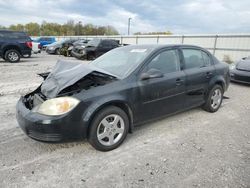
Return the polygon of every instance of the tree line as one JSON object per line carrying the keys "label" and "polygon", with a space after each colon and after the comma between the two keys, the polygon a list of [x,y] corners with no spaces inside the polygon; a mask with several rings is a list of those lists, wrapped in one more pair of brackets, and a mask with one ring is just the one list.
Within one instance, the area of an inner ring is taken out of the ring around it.
{"label": "tree line", "polygon": [[88,23],[83,25],[81,22],[76,23],[72,20],[69,20],[68,22],[64,24],[52,23],[44,21],[40,24],[32,22],[25,24],[21,24],[11,25],[7,27],[0,26],[0,29],[7,29],[17,31],[24,31],[28,33],[28,35],[33,36],[64,36],[85,35],[119,35],[119,32],[114,27],[109,25],[107,26],[99,26]]}

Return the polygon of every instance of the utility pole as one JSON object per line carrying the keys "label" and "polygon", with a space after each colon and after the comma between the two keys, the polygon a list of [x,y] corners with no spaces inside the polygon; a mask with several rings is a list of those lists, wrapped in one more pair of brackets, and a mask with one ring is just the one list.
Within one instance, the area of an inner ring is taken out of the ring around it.
{"label": "utility pole", "polygon": [[80,34],[80,27],[82,22],[80,20],[78,23],[78,37]]}
{"label": "utility pole", "polygon": [[128,35],[130,35],[130,22],[132,18],[128,18]]}

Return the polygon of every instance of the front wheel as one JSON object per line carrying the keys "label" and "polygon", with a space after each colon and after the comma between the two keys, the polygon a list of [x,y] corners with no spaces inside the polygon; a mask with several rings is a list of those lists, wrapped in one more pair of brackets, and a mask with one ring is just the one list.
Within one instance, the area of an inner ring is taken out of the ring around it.
{"label": "front wheel", "polygon": [[223,98],[223,92],[224,94],[223,88],[219,85],[215,85],[210,91],[207,98],[206,102],[203,107],[203,109],[209,112],[215,112],[220,108]]}
{"label": "front wheel", "polygon": [[93,120],[91,125],[89,134],[88,139],[91,145],[96,149],[102,151],[108,151],[112,150],[116,148],[123,142],[126,137],[128,133],[129,125],[129,120],[127,115],[124,111],[119,108],[114,106],[110,106],[110,107],[105,108],[97,113]]}
{"label": "front wheel", "polygon": [[94,53],[90,53],[86,55],[86,59],[89,60],[94,60],[95,58],[95,57]]}

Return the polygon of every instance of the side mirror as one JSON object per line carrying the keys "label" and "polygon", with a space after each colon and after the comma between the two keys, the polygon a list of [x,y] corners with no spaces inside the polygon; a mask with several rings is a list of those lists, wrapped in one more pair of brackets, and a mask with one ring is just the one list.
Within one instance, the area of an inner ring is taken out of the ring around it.
{"label": "side mirror", "polygon": [[164,76],[162,72],[160,70],[156,69],[151,69],[146,72],[141,74],[140,79],[142,80],[146,80],[156,78],[160,78]]}

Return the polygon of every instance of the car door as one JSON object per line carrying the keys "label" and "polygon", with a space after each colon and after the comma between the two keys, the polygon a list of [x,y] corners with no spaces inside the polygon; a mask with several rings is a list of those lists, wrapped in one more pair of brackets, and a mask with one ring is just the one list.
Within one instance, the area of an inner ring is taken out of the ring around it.
{"label": "car door", "polygon": [[210,81],[215,73],[215,69],[213,65],[210,57],[207,52],[204,51],[200,49],[190,48],[181,48],[184,64],[184,71],[186,75],[186,89],[187,87],[186,96],[186,100],[185,107],[187,107],[196,106],[202,104],[204,101],[204,96],[206,93],[207,88]]}
{"label": "car door", "polygon": [[100,56],[112,49],[112,47],[110,43],[110,41],[106,40],[102,40],[99,45],[98,48],[98,50],[97,55]]}
{"label": "car door", "polygon": [[[144,121],[168,114],[173,113],[179,110],[183,107],[185,93],[185,73],[181,70],[179,57],[177,49],[169,49],[162,51],[153,57],[143,69],[140,74],[138,83],[139,87],[140,108],[139,112],[138,121]],[[154,71],[158,72],[163,74],[147,79],[143,79],[143,75],[150,73],[150,72]]]}

